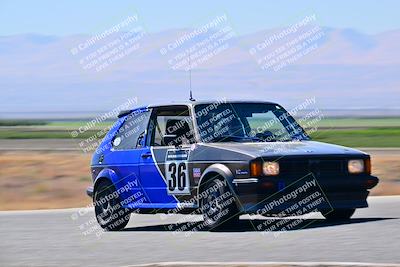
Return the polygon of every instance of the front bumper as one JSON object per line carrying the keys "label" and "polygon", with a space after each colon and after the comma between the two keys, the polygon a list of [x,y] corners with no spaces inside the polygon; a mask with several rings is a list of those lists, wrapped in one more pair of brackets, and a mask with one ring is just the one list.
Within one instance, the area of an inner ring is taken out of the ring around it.
{"label": "front bumper", "polygon": [[342,209],[363,208],[368,207],[367,198],[369,194],[368,190],[374,187],[379,181],[377,177],[369,175],[359,175],[335,177],[316,177],[311,174],[301,178],[285,177],[278,176],[276,177],[269,177],[238,179],[233,180],[233,185],[238,201],[240,202],[239,207],[243,213],[270,214],[275,214],[289,211],[294,213],[301,208],[305,213],[317,210],[324,211],[329,211],[335,209]]}

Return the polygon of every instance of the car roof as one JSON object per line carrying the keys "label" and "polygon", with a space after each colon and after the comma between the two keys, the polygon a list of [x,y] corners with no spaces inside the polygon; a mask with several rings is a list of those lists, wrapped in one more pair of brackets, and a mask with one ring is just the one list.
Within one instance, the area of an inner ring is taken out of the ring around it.
{"label": "car roof", "polygon": [[191,107],[197,105],[206,104],[212,104],[216,103],[220,104],[237,103],[255,103],[270,104],[274,104],[276,105],[277,103],[266,101],[241,100],[228,100],[222,99],[220,100],[214,100],[204,101],[206,100],[198,101],[188,101],[176,102],[157,104],[151,104],[147,106],[143,106],[137,107],[133,109],[127,110],[123,110],[120,112],[118,116],[119,118],[129,114],[132,112],[142,110],[147,110],[150,108],[162,107],[183,106],[187,106]]}

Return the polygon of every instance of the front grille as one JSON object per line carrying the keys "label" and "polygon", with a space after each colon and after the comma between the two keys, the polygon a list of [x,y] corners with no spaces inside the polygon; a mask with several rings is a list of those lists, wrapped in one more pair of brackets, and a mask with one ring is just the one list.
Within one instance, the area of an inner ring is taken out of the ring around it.
{"label": "front grille", "polygon": [[283,175],[306,175],[312,173],[316,176],[327,175],[338,175],[345,174],[345,166],[346,160],[342,159],[320,159],[316,158],[304,159],[296,159],[284,158],[279,160],[280,168],[280,173]]}

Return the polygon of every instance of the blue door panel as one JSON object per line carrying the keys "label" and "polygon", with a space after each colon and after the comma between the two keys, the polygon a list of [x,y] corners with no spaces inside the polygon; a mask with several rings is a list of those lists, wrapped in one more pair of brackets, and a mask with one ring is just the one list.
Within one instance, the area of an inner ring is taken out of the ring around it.
{"label": "blue door panel", "polygon": [[113,181],[117,190],[119,190],[124,187],[130,190],[125,190],[121,194],[121,201],[129,200],[124,207],[129,208],[176,208],[178,202],[176,198],[167,194],[167,184],[157,169],[155,162],[151,157],[143,160],[141,156],[143,153],[150,152],[150,148],[141,148],[143,149],[138,149],[122,151],[111,150],[105,157],[104,162],[110,169],[114,171],[118,178]]}
{"label": "blue door panel", "polygon": [[[173,196],[167,194],[167,184],[157,168],[157,166],[152,157],[142,160],[140,167],[140,173],[142,184],[146,191],[152,203],[158,203],[171,204],[172,207],[176,207],[176,203],[178,203],[177,199]],[[151,152],[149,148],[147,152]]]}

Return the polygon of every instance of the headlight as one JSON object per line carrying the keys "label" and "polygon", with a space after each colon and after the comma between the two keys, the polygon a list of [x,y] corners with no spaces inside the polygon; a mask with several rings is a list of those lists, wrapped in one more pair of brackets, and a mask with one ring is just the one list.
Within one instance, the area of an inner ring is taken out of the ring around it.
{"label": "headlight", "polygon": [[364,172],[365,169],[364,164],[364,160],[360,159],[355,159],[357,160],[349,160],[348,163],[348,172],[354,174],[356,174]]}
{"label": "headlight", "polygon": [[263,174],[267,176],[273,176],[278,175],[280,171],[279,168],[279,163],[277,162],[264,162],[263,165]]}

